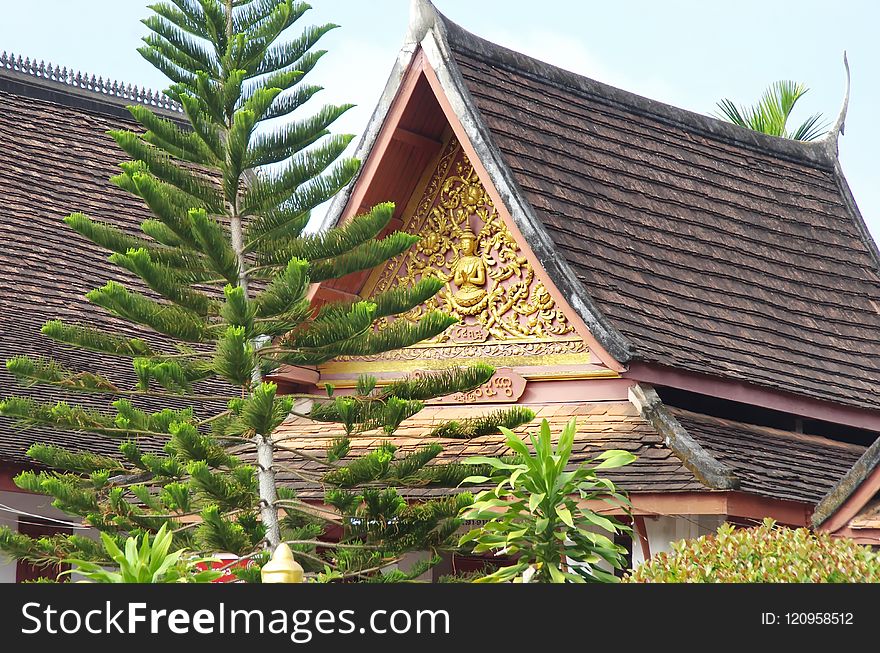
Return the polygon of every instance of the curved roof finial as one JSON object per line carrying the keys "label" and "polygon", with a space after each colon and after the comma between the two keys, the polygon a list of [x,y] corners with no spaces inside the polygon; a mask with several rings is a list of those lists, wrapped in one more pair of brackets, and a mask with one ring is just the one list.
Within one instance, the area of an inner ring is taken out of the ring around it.
{"label": "curved roof finial", "polygon": [[847,81],[846,92],[842,108],[836,121],[833,126],[824,137],[823,140],[833,147],[836,153],[839,136],[845,133],[845,123],[847,115],[850,98],[851,84],[851,74],[846,52],[845,50],[843,57]]}
{"label": "curved roof finial", "polygon": [[434,25],[436,20],[437,12],[435,8],[429,0],[411,0],[408,33],[406,41],[411,44],[416,43],[420,43],[427,33]]}

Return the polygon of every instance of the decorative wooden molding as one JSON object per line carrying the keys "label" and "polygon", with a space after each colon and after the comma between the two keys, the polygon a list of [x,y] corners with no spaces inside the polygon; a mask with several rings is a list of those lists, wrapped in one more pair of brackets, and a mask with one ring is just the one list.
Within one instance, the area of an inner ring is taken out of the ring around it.
{"label": "decorative wooden molding", "polygon": [[404,219],[404,230],[424,237],[412,249],[386,266],[368,282],[362,294],[366,296],[409,285],[429,276],[438,277],[446,283],[446,288],[424,305],[403,318],[416,321],[428,311],[439,309],[458,318],[461,322],[436,339],[438,344],[446,342],[469,344],[488,342],[559,340],[574,335],[574,330],[545,287],[497,211],[493,202],[457,140],[452,138],[414,212]]}
{"label": "decorative wooden molding", "polygon": [[44,80],[50,81],[120,99],[130,101],[168,111],[183,113],[182,106],[162,93],[143,87],[134,86],[76,71],[41,61],[38,63],[36,59],[25,58],[3,51],[0,55],[0,68]]}

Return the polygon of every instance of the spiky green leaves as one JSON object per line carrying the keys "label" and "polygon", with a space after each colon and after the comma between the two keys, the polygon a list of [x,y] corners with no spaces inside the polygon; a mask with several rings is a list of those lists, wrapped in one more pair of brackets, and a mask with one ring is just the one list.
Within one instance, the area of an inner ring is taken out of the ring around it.
{"label": "spiky green leaves", "polygon": [[116,391],[118,388],[105,378],[88,372],[76,373],[67,369],[52,359],[18,356],[7,360],[6,364],[8,371],[14,375],[20,382],[26,385],[41,384],[53,385],[73,390],[85,391],[110,392]]}
{"label": "spiky green leaves", "polygon": [[822,123],[822,114],[813,114],[792,132],[788,128],[788,121],[796,104],[809,90],[804,84],[788,80],[781,80],[774,83],[766,89],[759,102],[753,106],[740,108],[729,99],[724,99],[717,103],[718,110],[717,117],[743,127],[765,134],[800,141],[811,141],[820,137],[828,127],[828,123]]}
{"label": "spiky green leaves", "polygon": [[28,455],[44,465],[55,469],[84,474],[90,474],[97,471],[110,470],[124,470],[119,462],[109,457],[86,451],[70,451],[56,446],[40,444],[34,444],[28,450]]}
{"label": "spiky green leaves", "polygon": [[189,342],[201,342],[207,337],[208,325],[195,312],[176,306],[159,303],[141,294],[128,291],[122,285],[111,281],[101,288],[89,292],[85,296],[90,302],[105,309],[122,318],[147,326],[160,333]]}
{"label": "spiky green leaves", "polygon": [[309,266],[307,261],[292,256],[285,268],[271,280],[267,288],[255,297],[256,315],[261,318],[277,317],[295,311],[299,313],[305,310],[304,302],[308,302],[306,296],[309,283]]}
{"label": "spiky green leaves", "polygon": [[223,206],[220,195],[208,179],[183,167],[175,162],[170,153],[145,141],[137,133],[112,129],[109,134],[124,151],[158,179],[175,187],[192,198],[195,206],[202,205],[215,212],[222,212]]}
{"label": "spiky green leaves", "polygon": [[232,467],[237,465],[237,461],[228,454],[215,440],[200,433],[195,426],[189,423],[173,423],[170,428],[171,438],[166,447],[166,451],[179,456],[185,460],[194,461],[203,461],[209,468]]}
{"label": "spiky green leaves", "polygon": [[255,362],[254,351],[244,327],[229,326],[217,343],[214,359],[214,370],[222,378],[237,386],[249,386],[252,380]]}
{"label": "spiky green leaves", "polygon": [[437,438],[470,439],[500,432],[502,428],[511,429],[531,421],[535,416],[534,412],[529,408],[517,406],[513,408],[499,410],[485,416],[458,421],[454,420],[438,426],[431,432],[430,437]]}
{"label": "spiky green leaves", "polygon": [[292,399],[285,397],[277,397],[277,386],[272,383],[262,383],[254,389],[250,398],[244,402],[239,413],[240,419],[253,434],[270,435],[286,419],[292,408]]}
{"label": "spiky green leaves", "polygon": [[237,258],[231,245],[229,236],[225,228],[215,219],[209,216],[204,209],[192,209],[188,215],[193,235],[205,256],[209,259],[220,276],[232,284],[238,284],[240,271]]}
{"label": "spiky green leaves", "polygon": [[153,352],[147,342],[139,338],[128,338],[105,332],[88,326],[66,324],[59,320],[53,320],[46,323],[41,330],[42,334],[61,343],[79,348],[102,353],[121,356],[152,356]]}
{"label": "spiky green leaves", "polygon": [[334,258],[317,262],[312,267],[311,277],[314,282],[340,278],[352,273],[370,269],[410,249],[420,238],[404,232],[394,232],[385,238],[366,242],[344,254]]}
{"label": "spiky green leaves", "polygon": [[467,367],[455,368],[416,375],[390,383],[383,389],[385,393],[405,399],[426,400],[461,392],[467,392],[479,387],[491,379],[495,371],[493,367],[483,364],[479,364]]}
{"label": "spiky green leaves", "polygon": [[317,234],[288,240],[279,244],[273,256],[286,256],[290,258],[297,258],[312,262],[338,257],[365,243],[374,239],[388,224],[394,212],[394,205],[390,203],[379,204],[366,214],[354,218],[343,225]]}
{"label": "spiky green leaves", "polygon": [[142,248],[129,250],[126,254],[114,254],[110,257],[110,261],[132,272],[142,278],[150,288],[172,302],[200,316],[206,316],[216,312],[217,301],[202,293],[190,288],[181,275],[171,268],[153,261],[148,251]]}

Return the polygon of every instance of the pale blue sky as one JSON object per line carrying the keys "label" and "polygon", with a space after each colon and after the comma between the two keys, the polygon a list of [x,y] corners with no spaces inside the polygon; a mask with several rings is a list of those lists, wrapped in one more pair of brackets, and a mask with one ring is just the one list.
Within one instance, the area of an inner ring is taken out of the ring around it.
{"label": "pale blue sky", "polygon": [[[841,162],[858,204],[876,238],[880,239],[880,179],[876,173],[880,131],[870,124],[880,106],[880,35],[880,4],[869,0],[775,2],[742,0],[736,3],[689,0],[543,0],[537,3],[518,0],[435,0],[439,10],[474,33],[565,68],[663,102],[702,113],[711,113],[717,100],[726,96],[743,103],[755,100],[769,83],[783,77],[805,82],[811,88],[795,119],[818,111],[835,120],[844,95],[843,49],[847,49],[853,73],[853,89],[846,134],[841,141]],[[0,48],[106,77],[162,89],[165,79],[135,52],[144,29],[139,20],[148,15],[147,0],[0,0]],[[321,42],[330,51],[313,77],[327,88],[323,99],[328,102],[354,102],[360,105],[339,124],[340,129],[359,135],[370,115],[404,38],[410,0],[311,0],[315,9],[303,20],[339,23],[342,27]]]}

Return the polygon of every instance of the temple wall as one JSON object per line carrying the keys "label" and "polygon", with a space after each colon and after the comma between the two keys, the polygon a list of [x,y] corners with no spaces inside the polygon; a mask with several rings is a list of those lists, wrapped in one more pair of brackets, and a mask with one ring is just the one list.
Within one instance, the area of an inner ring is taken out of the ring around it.
{"label": "temple wall", "polygon": [[[673,542],[683,539],[692,539],[715,532],[718,526],[724,522],[724,515],[678,515],[670,516],[645,517],[644,521],[648,537],[650,552],[652,556],[658,553],[671,551]],[[644,562],[644,557],[639,540],[634,537],[633,552],[633,567],[637,566]]]}
{"label": "temple wall", "polygon": [[[0,525],[8,526],[18,530],[18,520],[28,521],[29,517],[22,512],[41,517],[66,521],[71,521],[70,516],[51,506],[51,498],[46,496],[17,492],[8,492],[0,491]],[[0,554],[0,583],[12,583],[16,581],[16,562]],[[76,533],[83,535],[90,533],[85,530],[77,530]]]}

